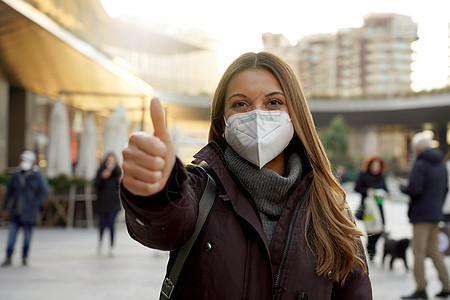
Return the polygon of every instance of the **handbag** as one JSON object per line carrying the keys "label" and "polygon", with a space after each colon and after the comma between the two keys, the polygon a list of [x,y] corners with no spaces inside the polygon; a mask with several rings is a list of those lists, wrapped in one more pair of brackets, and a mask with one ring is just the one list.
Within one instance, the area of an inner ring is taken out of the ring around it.
{"label": "handbag", "polygon": [[192,247],[200,232],[216,198],[217,188],[215,181],[208,173],[207,184],[204,192],[199,202],[199,210],[198,217],[194,231],[194,232],[187,242],[180,248],[174,263],[169,273],[165,278],[163,282],[160,294],[160,300],[166,300],[170,299],[178,281],[178,278],[187,257]]}
{"label": "handbag", "polygon": [[362,203],[358,208],[355,213],[355,218],[359,220],[363,220],[364,214],[364,206]]}

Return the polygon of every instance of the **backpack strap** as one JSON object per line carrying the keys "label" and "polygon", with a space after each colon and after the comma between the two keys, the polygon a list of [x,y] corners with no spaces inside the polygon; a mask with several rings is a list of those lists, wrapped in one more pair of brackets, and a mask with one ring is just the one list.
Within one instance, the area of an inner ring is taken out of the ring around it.
{"label": "backpack strap", "polygon": [[198,217],[195,228],[194,232],[188,241],[180,248],[174,263],[169,273],[165,278],[162,285],[160,296],[159,300],[167,300],[171,297],[177,283],[179,275],[181,271],[185,261],[193,245],[198,236],[211,209],[216,197],[217,191],[217,187],[215,182],[213,178],[207,172],[207,184],[202,196],[199,202],[199,210]]}

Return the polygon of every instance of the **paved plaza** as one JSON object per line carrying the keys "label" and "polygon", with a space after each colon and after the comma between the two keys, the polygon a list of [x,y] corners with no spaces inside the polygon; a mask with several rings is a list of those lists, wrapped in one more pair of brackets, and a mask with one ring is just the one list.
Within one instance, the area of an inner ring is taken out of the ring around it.
{"label": "paved plaza", "polygon": [[[0,300],[73,300],[77,299],[90,300],[158,299],[160,286],[165,272],[167,253],[146,248],[131,239],[128,235],[123,220],[117,223],[117,243],[114,256],[109,258],[106,246],[100,256],[97,252],[97,230],[82,228],[68,229],[57,227],[53,228],[37,227],[34,233],[28,267],[21,266],[20,249],[22,242],[20,234],[12,267],[0,268]],[[400,261],[395,262],[393,271],[388,270],[387,263],[382,269],[380,253],[370,265],[374,299],[379,300],[399,299],[403,295],[411,293],[415,287],[412,272],[407,272]],[[401,195],[393,191],[392,201],[385,201],[387,228],[393,238],[411,237],[411,227],[406,216],[407,208],[406,199]],[[426,264],[429,296],[435,295],[441,288],[436,272],[429,260]],[[7,236],[7,227],[0,227],[0,260],[4,259]],[[359,196],[349,190],[348,198],[350,204],[354,209],[358,204]],[[408,260],[412,267],[412,251],[408,249]],[[378,244],[379,253],[385,241],[380,240]],[[445,257],[446,263],[450,270],[450,257]]]}

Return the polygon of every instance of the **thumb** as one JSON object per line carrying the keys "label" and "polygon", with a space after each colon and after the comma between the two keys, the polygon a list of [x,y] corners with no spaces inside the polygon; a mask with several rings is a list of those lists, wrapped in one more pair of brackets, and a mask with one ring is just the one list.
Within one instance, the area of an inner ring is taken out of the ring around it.
{"label": "thumb", "polygon": [[151,102],[150,108],[150,112],[153,126],[154,128],[154,136],[156,136],[164,139],[166,135],[167,131],[165,124],[165,114],[164,109],[159,98],[153,98]]}

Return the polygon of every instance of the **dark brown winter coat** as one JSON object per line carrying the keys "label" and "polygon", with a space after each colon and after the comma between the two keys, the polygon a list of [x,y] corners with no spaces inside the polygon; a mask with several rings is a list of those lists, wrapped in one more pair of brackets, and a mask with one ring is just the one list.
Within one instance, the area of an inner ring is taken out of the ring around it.
{"label": "dark brown winter coat", "polygon": [[[303,166],[303,179],[291,195],[280,218],[269,246],[251,197],[237,179],[228,171],[222,158],[222,152],[216,142],[211,142],[196,155],[197,161],[207,161],[206,169],[214,176],[219,189],[216,200],[202,230],[187,259],[181,274],[173,299],[235,300],[240,299],[262,300],[285,299],[347,299],[364,300],[372,299],[370,279],[356,270],[349,276],[344,287],[332,281],[332,269],[328,277],[318,277],[315,272],[316,266],[314,254],[306,244],[304,231],[305,209],[308,204],[307,189],[313,177],[311,169],[307,164]],[[132,195],[122,185],[121,196],[126,213],[126,222],[130,236],[147,247],[172,251],[168,267],[170,269],[179,247],[187,241],[193,232],[198,214],[198,202],[206,186],[207,176],[203,168],[192,165],[186,167],[178,160],[165,190],[151,197],[140,197]],[[300,200],[301,205],[298,215],[292,214]],[[286,245],[288,230],[292,230],[290,242]],[[281,258],[285,252],[285,260]]]}

